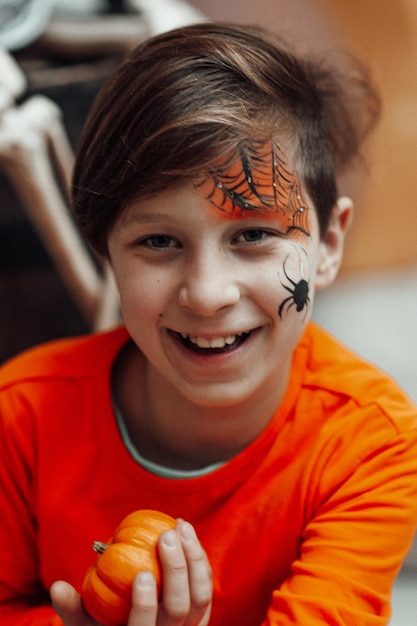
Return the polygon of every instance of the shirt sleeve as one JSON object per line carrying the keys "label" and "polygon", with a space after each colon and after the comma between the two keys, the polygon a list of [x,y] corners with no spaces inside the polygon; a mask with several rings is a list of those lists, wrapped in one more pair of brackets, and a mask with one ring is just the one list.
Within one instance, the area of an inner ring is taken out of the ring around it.
{"label": "shirt sleeve", "polygon": [[62,621],[50,606],[42,606],[34,608],[29,608],[18,604],[16,605],[7,605],[3,608],[0,608],[0,619],[2,626],[64,626]]}
{"label": "shirt sleeve", "polygon": [[[293,563],[291,575],[273,595],[265,626],[293,624],[305,626],[338,626],[354,624],[381,626],[389,623],[391,612],[390,602],[393,586],[403,560],[411,546],[417,523],[417,434],[415,426],[408,431],[396,434],[390,442],[378,448],[367,446],[368,455],[356,460],[356,467],[345,475],[345,479],[331,489],[328,476],[343,475],[343,454],[336,447],[324,454],[316,471],[315,488],[302,539],[299,558]],[[364,446],[352,440],[352,449],[364,450]]]}
{"label": "shirt sleeve", "polygon": [[3,626],[62,626],[62,622],[51,606],[47,590],[43,589],[39,579],[39,560],[36,547],[36,521],[35,500],[36,486],[33,473],[33,463],[36,453],[36,438],[30,415],[30,408],[26,407],[27,411],[22,410],[23,400],[18,394],[2,392],[0,408],[0,505],[1,513],[0,536],[0,621]]}

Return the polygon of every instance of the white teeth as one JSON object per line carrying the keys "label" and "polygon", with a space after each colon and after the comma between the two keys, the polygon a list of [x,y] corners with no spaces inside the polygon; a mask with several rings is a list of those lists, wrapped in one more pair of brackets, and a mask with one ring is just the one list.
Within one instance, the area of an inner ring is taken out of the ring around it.
{"label": "white teeth", "polygon": [[222,338],[221,336],[210,341],[210,347],[213,348],[223,348],[226,343],[226,339]]}
{"label": "white teeth", "polygon": [[211,346],[211,340],[210,340],[206,338],[202,337],[191,338],[190,336],[190,340],[198,346],[198,347],[203,348],[210,348]]}
{"label": "white teeth", "polygon": [[190,336],[186,334],[181,333],[182,338],[187,339],[200,348],[223,348],[227,345],[232,345],[236,340],[239,335],[230,335],[223,337],[216,337],[211,339],[206,337],[194,336]]}

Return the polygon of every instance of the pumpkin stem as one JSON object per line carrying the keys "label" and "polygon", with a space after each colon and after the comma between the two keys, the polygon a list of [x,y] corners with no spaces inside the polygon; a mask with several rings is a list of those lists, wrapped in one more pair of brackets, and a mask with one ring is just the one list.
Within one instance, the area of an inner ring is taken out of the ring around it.
{"label": "pumpkin stem", "polygon": [[109,545],[99,541],[94,541],[92,545],[92,549],[99,554],[103,554],[104,553],[108,546]]}

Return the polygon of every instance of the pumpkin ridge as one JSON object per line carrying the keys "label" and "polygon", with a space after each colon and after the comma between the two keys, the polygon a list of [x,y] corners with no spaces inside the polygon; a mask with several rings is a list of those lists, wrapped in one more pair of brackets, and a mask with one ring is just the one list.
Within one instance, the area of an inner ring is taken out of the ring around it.
{"label": "pumpkin ridge", "polygon": [[155,577],[159,596],[161,589],[161,568],[157,546],[159,537],[165,530],[176,528],[176,520],[166,514],[150,510],[140,510],[132,513],[123,519],[106,545],[97,541],[93,545],[98,553],[94,564],[90,566],[85,574],[82,589],[82,596],[87,612],[96,620],[105,626],[121,626],[127,623],[131,605],[132,584],[137,573],[143,571],[150,571]]}

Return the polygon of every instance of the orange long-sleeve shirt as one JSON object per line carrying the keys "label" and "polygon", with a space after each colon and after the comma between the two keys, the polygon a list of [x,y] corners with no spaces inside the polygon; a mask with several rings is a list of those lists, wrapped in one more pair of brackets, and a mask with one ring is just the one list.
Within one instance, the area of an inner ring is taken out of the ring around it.
{"label": "orange long-sleeve shirt", "polygon": [[389,621],[389,601],[393,582],[410,544],[417,524],[417,410],[385,375],[356,357],[311,323],[296,351],[288,390],[272,421],[254,442],[224,466],[199,478],[176,480],[156,476],[143,469],[130,455],[119,432],[111,403],[110,370],[115,356],[128,338],[124,329],[78,339],[70,339],[37,348],[3,366],[0,376],[0,623],[4,626],[50,626],[61,623],[49,605],[46,591],[55,579],[65,579],[79,589],[85,569],[95,559],[90,547],[94,540],[106,541],[122,517],[138,508],[153,508],[192,521],[209,556],[214,576],[214,602],[211,626],[303,625],[383,625]]}

